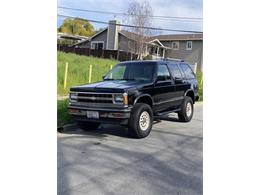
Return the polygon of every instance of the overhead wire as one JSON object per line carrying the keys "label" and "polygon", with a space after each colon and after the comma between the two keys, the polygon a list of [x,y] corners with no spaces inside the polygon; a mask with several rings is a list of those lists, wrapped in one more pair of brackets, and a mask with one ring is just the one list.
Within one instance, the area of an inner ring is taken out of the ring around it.
{"label": "overhead wire", "polygon": [[[110,24],[120,26],[134,28],[148,29],[152,30],[167,31],[177,32],[190,33],[203,33],[202,31],[188,30],[175,29],[161,28],[152,27],[142,26],[133,25],[125,24],[118,24],[110,23],[102,21],[89,19],[84,18],[80,18],[81,19],[87,20],[87,21],[95,23],[106,24],[106,25]],[[58,14],[58,17],[66,18],[70,18],[74,19],[79,17],[70,16],[66,15]]]}

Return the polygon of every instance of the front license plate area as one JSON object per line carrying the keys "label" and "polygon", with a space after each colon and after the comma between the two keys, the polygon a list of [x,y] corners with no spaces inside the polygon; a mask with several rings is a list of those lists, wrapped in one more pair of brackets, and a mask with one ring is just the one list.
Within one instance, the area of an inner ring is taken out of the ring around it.
{"label": "front license plate area", "polygon": [[87,117],[89,118],[93,118],[98,119],[99,117],[99,112],[95,111],[87,111]]}

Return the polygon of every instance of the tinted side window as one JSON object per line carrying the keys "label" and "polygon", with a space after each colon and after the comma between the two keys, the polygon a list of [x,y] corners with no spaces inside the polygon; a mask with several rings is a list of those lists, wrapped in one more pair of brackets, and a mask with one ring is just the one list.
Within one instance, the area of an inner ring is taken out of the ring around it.
{"label": "tinted side window", "polygon": [[195,77],[194,73],[193,72],[188,64],[181,64],[180,66],[184,74],[186,79],[194,79]]}
{"label": "tinted side window", "polygon": [[157,77],[160,77],[160,80],[170,80],[171,79],[170,74],[166,65],[158,65]]}
{"label": "tinted side window", "polygon": [[182,77],[182,75],[177,65],[178,64],[170,64],[169,67],[172,74],[175,78],[177,78],[181,79]]}

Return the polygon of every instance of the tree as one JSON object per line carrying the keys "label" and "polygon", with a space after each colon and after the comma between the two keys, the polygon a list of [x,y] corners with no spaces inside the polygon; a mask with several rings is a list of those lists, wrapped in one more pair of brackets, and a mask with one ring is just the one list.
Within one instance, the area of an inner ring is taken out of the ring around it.
{"label": "tree", "polygon": [[[149,1],[146,0],[141,2],[134,1],[130,2],[126,12],[126,21],[130,24],[136,26],[143,27],[152,26],[152,21],[153,11],[151,6],[150,5]],[[139,28],[135,27],[133,28],[129,28],[128,30],[132,32],[137,34],[139,36],[136,36],[137,47],[138,59],[142,59],[145,48],[145,40],[146,36],[151,34],[151,30],[149,29]]]}
{"label": "tree", "polygon": [[65,19],[63,22],[63,23],[58,29],[59,32],[68,33],[68,34],[77,35],[85,36],[89,37],[93,35],[95,31],[93,25],[89,23],[90,22],[84,19],[79,18],[75,18],[73,19]]}

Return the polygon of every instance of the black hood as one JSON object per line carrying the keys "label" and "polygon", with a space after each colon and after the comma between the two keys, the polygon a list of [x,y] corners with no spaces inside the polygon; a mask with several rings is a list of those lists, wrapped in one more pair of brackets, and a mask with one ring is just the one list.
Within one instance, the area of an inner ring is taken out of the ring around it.
{"label": "black hood", "polygon": [[103,81],[95,83],[88,84],[77,86],[71,87],[71,91],[75,91],[98,92],[110,92],[119,93],[124,92],[130,89],[135,89],[142,86],[149,84],[151,82],[140,81],[130,80],[132,81],[126,80],[105,80],[107,81]]}

